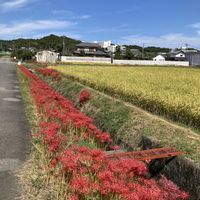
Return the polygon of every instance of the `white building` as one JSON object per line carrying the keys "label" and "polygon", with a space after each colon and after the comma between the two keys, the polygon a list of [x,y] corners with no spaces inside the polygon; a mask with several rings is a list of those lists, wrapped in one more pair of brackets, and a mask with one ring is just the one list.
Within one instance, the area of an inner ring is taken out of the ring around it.
{"label": "white building", "polygon": [[41,51],[36,54],[36,61],[40,63],[50,63],[55,64],[58,60],[58,53],[53,52],[46,50],[42,51]]}
{"label": "white building", "polygon": [[117,45],[112,45],[107,47],[108,52],[110,52],[115,53],[116,51]]}
{"label": "white building", "polygon": [[185,58],[185,53],[181,51],[182,52],[177,53],[175,56],[175,58]]}
{"label": "white building", "polygon": [[98,42],[98,43],[101,47],[102,48],[106,49],[107,48],[110,46],[111,46],[112,42],[110,41],[101,41],[103,42]]}
{"label": "white building", "polygon": [[161,55],[157,55],[157,56],[153,58],[153,61],[165,61],[165,57]]}

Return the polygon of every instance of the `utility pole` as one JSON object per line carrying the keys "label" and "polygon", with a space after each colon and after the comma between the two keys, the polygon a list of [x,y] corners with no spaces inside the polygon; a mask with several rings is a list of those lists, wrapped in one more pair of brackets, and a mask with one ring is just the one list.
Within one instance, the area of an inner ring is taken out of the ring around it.
{"label": "utility pole", "polygon": [[3,50],[3,45],[1,41],[0,45],[1,43],[0,48],[2,52]]}
{"label": "utility pole", "polygon": [[145,44],[143,42],[142,51],[142,57],[144,60],[144,52]]}
{"label": "utility pole", "polygon": [[63,35],[63,47],[62,54],[64,57],[65,53],[65,39]]}

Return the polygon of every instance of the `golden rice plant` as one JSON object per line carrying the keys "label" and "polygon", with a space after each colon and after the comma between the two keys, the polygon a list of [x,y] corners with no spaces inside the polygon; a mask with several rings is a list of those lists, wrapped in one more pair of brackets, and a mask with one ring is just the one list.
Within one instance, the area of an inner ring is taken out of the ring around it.
{"label": "golden rice plant", "polygon": [[169,67],[158,67],[152,66],[148,67],[144,66],[137,67],[107,66],[89,66],[69,65],[67,66],[57,66],[53,68],[57,70],[69,77],[72,77],[96,89],[110,94],[114,96],[119,97],[126,101],[130,102],[147,110],[194,127],[200,128],[200,70],[193,68]]}

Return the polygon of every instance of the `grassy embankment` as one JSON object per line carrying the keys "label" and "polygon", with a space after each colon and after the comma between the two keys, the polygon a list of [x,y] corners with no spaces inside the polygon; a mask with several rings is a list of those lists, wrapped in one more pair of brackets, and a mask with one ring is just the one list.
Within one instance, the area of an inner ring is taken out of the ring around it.
{"label": "grassy embankment", "polygon": [[[52,196],[55,194],[55,190],[59,191],[59,184],[57,188],[57,182],[56,182],[51,179],[51,183],[49,181],[50,179],[47,177],[51,175],[50,174],[46,172],[44,166],[45,158],[41,155],[42,153],[40,150],[40,145],[37,141],[33,141],[33,142],[35,149],[33,157],[33,160],[29,162],[25,168],[25,174],[23,171],[21,176],[23,181],[26,196],[24,196],[24,199],[38,199],[36,200],[43,199],[59,199],[61,198],[56,198],[56,196]],[[38,116],[35,113],[35,107],[32,99],[30,95],[29,90],[28,84],[29,82],[27,78],[23,76],[22,72],[18,72],[18,74],[20,81],[21,90],[26,107],[26,113],[33,131],[37,131]]]}
{"label": "grassy embankment", "polygon": [[[82,111],[86,114],[93,117],[97,125],[102,129],[108,131],[115,137],[123,138],[122,140],[130,144],[137,149],[142,137],[142,136],[146,136],[157,142],[162,146],[172,146],[186,153],[186,157],[190,158],[196,162],[194,163],[200,164],[200,136],[193,131],[187,128],[182,127],[152,115],[138,108],[119,100],[110,97],[96,91],[68,78],[66,78],[59,82],[53,82],[46,77],[45,80],[53,87],[61,93],[68,98],[72,100],[76,103],[80,92],[82,89],[86,88],[90,91],[92,96],[91,100],[82,107]],[[78,68],[73,70],[70,66],[67,70],[71,70],[71,73],[75,74],[76,70],[81,70]],[[106,77],[106,72],[104,76],[98,73],[98,77]],[[95,73],[96,67],[93,72]],[[83,81],[85,83],[89,82]],[[93,85],[95,89],[95,85],[93,84]],[[70,76],[73,74],[69,74]]]}

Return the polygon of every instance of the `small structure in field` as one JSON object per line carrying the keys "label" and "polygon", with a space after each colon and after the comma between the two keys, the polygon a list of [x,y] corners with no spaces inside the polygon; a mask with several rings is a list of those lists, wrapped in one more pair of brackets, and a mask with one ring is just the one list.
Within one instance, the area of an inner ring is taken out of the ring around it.
{"label": "small structure in field", "polygon": [[165,61],[165,57],[161,55],[157,55],[157,56],[153,58],[153,61]]}
{"label": "small structure in field", "polygon": [[36,54],[36,61],[40,63],[50,63],[55,64],[58,60],[58,53],[53,52],[48,50],[43,50],[45,51],[41,51]]}

